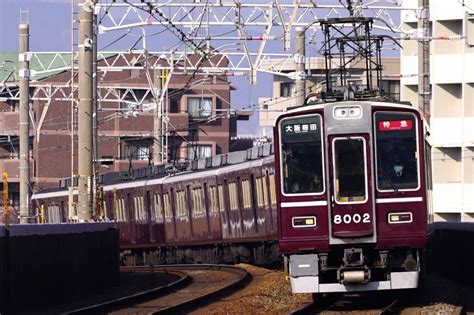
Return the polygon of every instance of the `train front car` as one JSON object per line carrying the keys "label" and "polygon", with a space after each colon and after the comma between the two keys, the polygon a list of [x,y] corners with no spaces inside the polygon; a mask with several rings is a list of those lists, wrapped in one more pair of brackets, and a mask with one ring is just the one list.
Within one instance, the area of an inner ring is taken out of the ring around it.
{"label": "train front car", "polygon": [[278,215],[279,221],[279,245],[289,272],[293,293],[309,292],[316,293],[363,291],[414,288],[418,286],[422,254],[427,238],[427,199],[425,173],[424,123],[420,112],[411,106],[378,102],[358,102],[354,101],[301,107],[290,111],[278,117],[275,126],[275,165],[277,172]]}

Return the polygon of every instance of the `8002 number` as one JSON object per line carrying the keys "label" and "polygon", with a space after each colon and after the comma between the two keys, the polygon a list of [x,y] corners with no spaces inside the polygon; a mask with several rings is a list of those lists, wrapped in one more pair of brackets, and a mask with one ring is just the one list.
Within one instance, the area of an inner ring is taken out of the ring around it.
{"label": "8002 number", "polygon": [[369,213],[365,213],[361,216],[360,214],[352,214],[354,215],[346,214],[342,216],[340,215],[335,215],[334,218],[334,224],[340,224],[345,223],[343,224],[358,223],[369,223],[371,222]]}

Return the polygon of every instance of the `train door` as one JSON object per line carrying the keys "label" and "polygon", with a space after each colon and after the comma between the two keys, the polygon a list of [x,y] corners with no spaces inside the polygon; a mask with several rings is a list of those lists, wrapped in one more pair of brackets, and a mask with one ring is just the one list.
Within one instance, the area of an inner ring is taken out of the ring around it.
{"label": "train door", "polygon": [[227,185],[227,179],[221,180],[218,178],[217,186],[218,198],[218,202],[220,222],[222,236],[223,240],[231,237],[230,226],[229,222],[230,222],[228,211],[229,205],[229,201]]}
{"label": "train door", "polygon": [[174,217],[173,213],[173,209],[172,196],[173,190],[167,187],[163,187],[163,193],[162,195],[163,199],[164,219],[165,225],[164,223],[165,239],[167,243],[176,241],[176,229]]}
{"label": "train door", "polygon": [[347,240],[364,237],[370,238],[374,237],[375,222],[371,181],[372,173],[369,135],[365,134],[351,136],[329,136],[330,158],[329,168],[331,181],[331,199],[332,243],[339,243],[334,239],[343,239]]}

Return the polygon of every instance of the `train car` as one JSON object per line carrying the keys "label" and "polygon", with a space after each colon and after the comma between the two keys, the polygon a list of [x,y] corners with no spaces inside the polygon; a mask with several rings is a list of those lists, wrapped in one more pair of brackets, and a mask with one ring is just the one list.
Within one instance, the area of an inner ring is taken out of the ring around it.
{"label": "train car", "polygon": [[[109,175],[102,185],[103,197],[100,203],[103,217],[98,219],[115,221],[120,231],[120,240],[123,264],[130,265],[154,263],[219,262],[241,262],[271,263],[280,259],[277,245],[276,214],[276,198],[274,192],[274,162],[270,144],[264,147],[218,156],[205,160],[189,162],[186,170],[176,173],[137,171],[138,177]],[[32,203],[45,214],[40,215],[45,223],[63,222],[74,213],[74,202],[77,202],[77,193],[63,189],[35,193],[32,197]]]}
{"label": "train car", "polygon": [[345,101],[299,107],[279,116],[275,124],[275,156],[279,248],[284,256],[293,292],[325,293],[417,288],[422,268],[423,251],[427,240],[429,182],[426,178],[429,174],[428,162],[429,146],[426,142],[426,126],[420,112],[412,106],[378,101]]}

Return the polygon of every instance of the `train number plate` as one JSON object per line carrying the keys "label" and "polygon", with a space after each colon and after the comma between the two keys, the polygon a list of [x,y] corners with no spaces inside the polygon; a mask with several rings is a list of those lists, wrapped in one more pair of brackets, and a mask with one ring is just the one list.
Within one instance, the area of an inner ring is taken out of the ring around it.
{"label": "train number plate", "polygon": [[333,219],[334,224],[347,224],[356,223],[354,224],[363,223],[371,223],[371,218],[369,213],[359,214],[355,214],[335,215]]}

